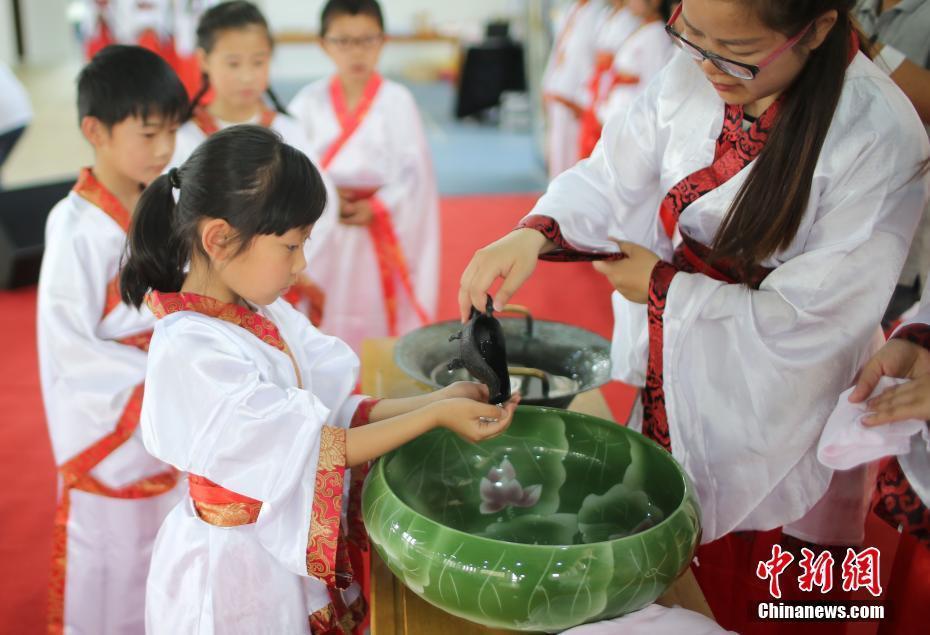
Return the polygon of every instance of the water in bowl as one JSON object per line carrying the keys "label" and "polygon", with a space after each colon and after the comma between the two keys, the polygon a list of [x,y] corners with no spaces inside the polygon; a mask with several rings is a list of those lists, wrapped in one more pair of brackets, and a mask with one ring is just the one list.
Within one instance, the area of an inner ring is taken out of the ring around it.
{"label": "water in bowl", "polygon": [[580,432],[566,430],[561,416],[553,410],[529,435],[524,430],[518,435],[508,432],[479,446],[439,429],[414,441],[415,446],[391,457],[386,467],[389,481],[398,484],[396,492],[405,503],[432,520],[469,534],[520,544],[567,545],[603,542],[645,531],[662,521],[678,504],[672,497],[660,502],[649,492],[643,477],[645,470],[636,445],[623,438],[605,434],[603,438],[579,438]]}

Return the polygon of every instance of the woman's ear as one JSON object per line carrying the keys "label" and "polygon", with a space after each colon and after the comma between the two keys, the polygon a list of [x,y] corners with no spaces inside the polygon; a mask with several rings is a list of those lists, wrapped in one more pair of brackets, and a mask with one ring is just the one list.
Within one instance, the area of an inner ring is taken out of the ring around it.
{"label": "woman's ear", "polygon": [[814,24],[811,30],[811,34],[805,45],[808,50],[812,51],[820,47],[837,22],[838,14],[836,10],[829,10],[815,19]]}
{"label": "woman's ear", "polygon": [[215,218],[203,222],[200,229],[201,239],[201,245],[211,262],[220,263],[228,261],[235,255],[237,244],[234,231],[227,221]]}

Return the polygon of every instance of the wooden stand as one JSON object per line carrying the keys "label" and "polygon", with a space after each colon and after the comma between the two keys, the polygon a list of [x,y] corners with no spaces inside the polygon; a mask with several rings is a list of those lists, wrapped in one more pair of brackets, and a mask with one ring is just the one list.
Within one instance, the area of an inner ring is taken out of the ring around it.
{"label": "wooden stand", "polygon": [[[428,603],[404,586],[373,551],[371,557],[371,635],[488,635],[514,633],[510,631],[487,628],[451,615]],[[426,392],[429,388],[404,375],[395,365],[393,357],[395,338],[378,338],[364,341],[362,349],[361,391],[366,395],[393,398],[410,396]],[[713,618],[711,611],[690,569],[678,579],[657,602],[665,606],[680,606]],[[613,419],[600,390],[579,394],[570,406],[571,410],[607,419]]]}

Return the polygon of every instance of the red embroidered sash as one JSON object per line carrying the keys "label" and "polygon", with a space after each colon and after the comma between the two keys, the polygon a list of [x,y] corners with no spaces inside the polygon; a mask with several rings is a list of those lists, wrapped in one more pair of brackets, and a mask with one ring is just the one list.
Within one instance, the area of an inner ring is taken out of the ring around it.
{"label": "red embroidered sash", "polygon": [[[663,355],[664,340],[663,317],[669,287],[675,272],[701,273],[719,281],[733,283],[738,279],[734,263],[717,261],[712,266],[709,262],[710,249],[682,234],[682,244],[676,249],[672,264],[660,263],[654,271],[650,287],[648,307],[649,349],[646,384],[642,392],[643,414],[643,433],[671,452],[667,412],[665,405]],[[761,151],[775,122],[780,106],[780,100],[769,107],[747,131],[742,128],[743,111],[740,106],[726,105],[722,130],[716,144],[715,156],[711,165],[689,175],[673,186],[662,202],[660,209],[661,220],[668,236],[672,236],[682,213],[692,203],[731,179],[757,157]],[[756,289],[771,270],[758,266],[753,273],[753,285]]]}
{"label": "red embroidered sash", "polygon": [[[49,591],[49,607],[48,628],[50,633],[62,633],[64,626],[64,590],[67,571],[67,528],[70,511],[71,491],[77,490],[105,497],[121,499],[137,499],[158,496],[174,488],[178,480],[178,472],[172,468],[121,487],[110,487],[93,476],[91,471],[132,437],[138,426],[143,394],[143,385],[139,384],[133,391],[113,431],[85,449],[57,468],[62,480],[63,489],[56,511],[53,533],[52,570]],[[125,232],[130,226],[130,214],[115,196],[98,181],[90,168],[83,168],[72,191],[103,211]],[[107,317],[121,303],[117,276],[108,284],[104,309],[101,320]],[[118,341],[147,352],[152,333],[148,330]]]}
{"label": "red embroidered sash", "polygon": [[[374,247],[381,280],[389,333],[393,336],[398,334],[397,325],[398,294],[396,280],[400,281],[401,286],[408,296],[419,319],[426,324],[429,320],[428,315],[416,298],[407,262],[395,230],[390,211],[373,191],[352,191],[356,200],[367,199],[371,205],[373,217],[368,229]],[[327,169],[344,146],[363,122],[383,82],[381,77],[375,73],[365,87],[362,98],[353,111],[348,110],[342,85],[337,76],[330,82],[330,96],[332,105],[341,126],[341,133],[327,149],[321,161],[322,169]]]}
{"label": "red embroidered sash", "polygon": [[[192,114],[191,119],[204,134],[209,137],[220,130],[220,126],[218,121],[204,106],[198,106]],[[271,126],[278,113],[274,110],[267,108],[263,108],[259,116],[258,125],[266,128]]]}

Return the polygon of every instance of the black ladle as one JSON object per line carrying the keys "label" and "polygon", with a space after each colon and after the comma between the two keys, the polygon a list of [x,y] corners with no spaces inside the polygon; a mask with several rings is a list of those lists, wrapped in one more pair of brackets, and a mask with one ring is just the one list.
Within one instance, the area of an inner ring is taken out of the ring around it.
{"label": "black ladle", "polygon": [[460,357],[451,361],[448,366],[449,370],[464,368],[479,381],[488,386],[490,398],[489,403],[502,404],[510,398],[511,390],[504,336],[500,322],[493,315],[493,300],[489,295],[484,313],[472,307],[470,318],[459,333],[450,337],[450,341],[460,340]]}

